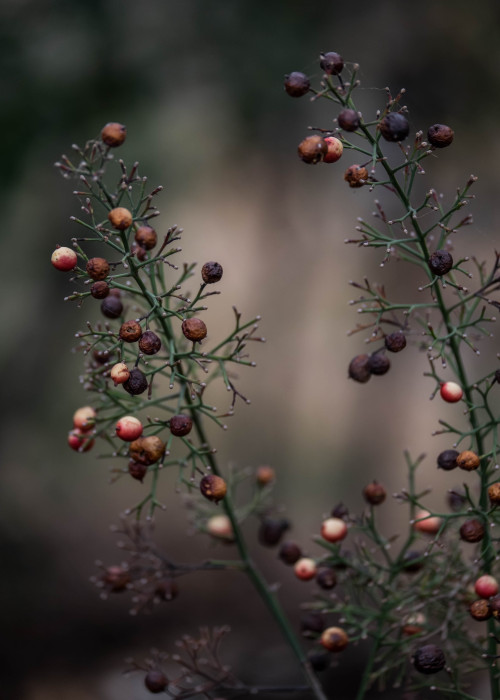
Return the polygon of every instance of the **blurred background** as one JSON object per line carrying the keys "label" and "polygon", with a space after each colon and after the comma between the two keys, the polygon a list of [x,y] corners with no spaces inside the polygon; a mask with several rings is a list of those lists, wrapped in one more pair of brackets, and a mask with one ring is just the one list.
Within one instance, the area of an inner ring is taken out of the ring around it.
{"label": "blurred background", "polygon": [[[79,213],[72,183],[64,181],[52,166],[63,151],[98,134],[106,121],[126,123],[129,137],[119,155],[129,162],[139,159],[152,185],[161,184],[159,232],[174,224],[184,226],[183,260],[219,260],[225,269],[220,296],[212,298],[208,318],[214,336],[231,328],[233,303],[247,318],[262,313],[262,332],[269,341],[252,349],[259,367],[241,374],[240,385],[253,404],[240,405],[227,433],[213,433],[221,462],[242,467],[270,463],[278,473],[277,497],[294,524],[293,535],[313,556],[317,552],[309,536],[318,532],[321,519],[341,499],[352,511],[363,507],[359,488],[376,477],[393,493],[405,485],[404,449],[427,454],[418,483],[434,488],[428,504],[442,510],[447,489],[456,485],[454,475],[435,473],[435,455],[451,445],[446,437],[430,438],[439,417],[457,417],[453,409],[428,400],[433,387],[422,375],[428,363],[416,343],[394,358],[390,373],[361,386],[346,380],[350,358],[366,350],[362,334],[346,336],[358,321],[348,281],[368,277],[397,295],[407,274],[396,262],[380,269],[380,254],[342,243],[353,235],[357,217],[371,214],[374,194],[347,188],[341,174],[356,158],[347,152],[339,165],[310,167],[299,161],[295,150],[311,125],[329,128],[338,111],[323,103],[288,98],[282,87],[284,74],[299,69],[319,83],[318,53],[332,49],[361,66],[359,105],[366,117],[384,105],[386,84],[395,92],[404,86],[413,131],[440,121],[455,128],[454,147],[427,162],[425,188],[433,186],[450,197],[472,172],[480,177],[472,210],[476,223],[456,237],[459,252],[489,259],[497,242],[500,79],[499,4],[493,0],[437,0],[334,3],[174,0],[4,0],[0,5],[0,118],[3,132],[0,177],[3,302],[0,309],[2,380],[0,524],[3,659],[2,698],[29,700],[140,700],[148,695],[140,677],[122,678],[124,657],[143,658],[153,646],[172,651],[180,634],[195,634],[199,624],[229,624],[234,628],[226,659],[244,679],[276,683],[300,680],[289,652],[244,578],[214,573],[183,579],[180,598],[149,617],[130,618],[124,597],[102,602],[90,581],[96,557],[113,564],[121,560],[109,527],[136,498],[141,485],[123,480],[110,487],[107,463],[69,451],[65,441],[74,409],[90,401],[78,382],[82,358],[70,351],[90,311],[62,302],[73,286],[50,266],[50,252],[76,234],[68,216]],[[157,537],[165,549],[186,559],[206,556],[206,541],[188,536],[189,523],[172,486],[164,477],[161,495],[169,510],[157,518]],[[276,561],[276,552],[260,549],[251,525],[247,531],[269,579],[282,581],[282,598],[296,625],[300,603],[311,597],[309,585],[300,583]],[[324,682],[352,697],[351,679],[359,653],[346,654]],[[382,515],[388,535],[407,523],[407,513],[394,502],[388,502]],[[496,368],[495,342],[476,359],[471,352],[471,373]],[[224,391],[216,400],[223,406],[229,399]]]}

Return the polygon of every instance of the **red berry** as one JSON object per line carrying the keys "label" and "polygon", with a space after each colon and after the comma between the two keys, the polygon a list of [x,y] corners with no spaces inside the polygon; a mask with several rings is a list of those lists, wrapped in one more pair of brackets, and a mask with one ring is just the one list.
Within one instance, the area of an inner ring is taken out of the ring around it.
{"label": "red berry", "polygon": [[69,271],[74,269],[77,264],[77,256],[74,250],[67,247],[57,247],[54,251],[51,257],[51,264],[57,269],[61,271]]}
{"label": "red berry", "polygon": [[305,581],[313,579],[316,576],[317,570],[316,564],[312,558],[302,557],[295,563],[294,568],[295,575],[301,580],[305,580]]}
{"label": "red berry", "polygon": [[71,448],[76,451],[81,452],[85,452],[90,450],[93,446],[95,441],[89,438],[89,435],[83,432],[78,429],[74,429],[69,432],[68,437],[68,443]]}
{"label": "red berry", "polygon": [[322,522],[321,533],[323,538],[329,542],[335,543],[344,539],[348,532],[347,526],[344,520],[336,517],[331,517]]}
{"label": "red berry", "polygon": [[431,516],[429,512],[425,510],[418,510],[415,517],[415,521],[413,525],[413,528],[418,531],[427,534],[437,534],[441,528],[442,522],[441,518],[435,516]]}
{"label": "red berry", "polygon": [[324,163],[333,163],[337,161],[341,158],[343,151],[343,144],[338,138],[330,136],[324,139],[327,144],[328,149],[323,159]]}
{"label": "red berry", "polygon": [[443,399],[447,402],[453,403],[460,401],[463,395],[463,390],[458,384],[454,382],[449,381],[447,382],[441,383],[440,390],[440,394]]}
{"label": "red berry", "polygon": [[497,595],[499,589],[499,585],[497,581],[493,576],[489,575],[483,575],[476,580],[474,587],[476,594],[480,597],[485,599]]}
{"label": "red berry", "polygon": [[140,420],[139,420],[133,416],[125,416],[119,420],[116,425],[116,435],[123,440],[127,442],[132,442],[141,436],[143,431],[143,426]]}
{"label": "red berry", "polygon": [[92,429],[95,424],[96,412],[91,406],[88,406],[77,409],[73,416],[73,426],[77,429],[82,432],[86,432]]}

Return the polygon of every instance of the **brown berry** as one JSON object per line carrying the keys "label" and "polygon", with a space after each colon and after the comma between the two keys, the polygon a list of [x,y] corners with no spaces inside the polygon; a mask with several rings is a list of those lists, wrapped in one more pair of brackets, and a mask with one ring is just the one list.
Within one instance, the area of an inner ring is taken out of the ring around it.
{"label": "brown berry", "polygon": [[113,319],[119,318],[123,312],[123,305],[120,299],[116,296],[111,294],[112,289],[109,295],[102,301],[101,306],[101,313],[108,318]]}
{"label": "brown berry", "polygon": [[300,547],[295,542],[287,541],[281,545],[278,556],[285,564],[290,565],[294,565],[302,556],[302,551]]}
{"label": "brown berry", "polygon": [[493,616],[494,617],[498,619],[500,616],[500,596],[498,595],[494,595],[493,597],[489,598],[488,603],[489,603],[489,607]]}
{"label": "brown berry", "polygon": [[286,530],[290,527],[289,523],[286,519],[280,518],[265,517],[261,522],[258,533],[258,538],[261,545],[272,547],[278,544]]}
{"label": "brown berry", "polygon": [[144,681],[146,688],[152,693],[162,693],[168,685],[168,680],[166,676],[161,671],[155,670],[150,670],[146,675]]}
{"label": "brown berry", "polygon": [[91,285],[90,290],[91,296],[96,299],[102,299],[108,296],[109,292],[109,285],[104,281],[97,281]]}
{"label": "brown berry", "polygon": [[108,147],[117,147],[123,144],[126,138],[127,132],[126,128],[123,124],[113,122],[105,124],[101,132],[101,139]]}
{"label": "brown berry", "polygon": [[141,484],[147,472],[147,466],[138,462],[131,460],[128,466],[128,471],[131,477],[141,482]]}
{"label": "brown berry", "polygon": [[157,235],[155,230],[151,227],[146,225],[147,226],[140,226],[136,231],[135,236],[135,240],[138,245],[139,246],[146,250],[150,250],[156,246],[157,240]]}
{"label": "brown berry", "polygon": [[105,258],[96,257],[88,260],[86,267],[86,271],[89,277],[97,281],[104,280],[108,276],[110,267],[108,262]]}
{"label": "brown berry", "polygon": [[203,496],[209,500],[217,503],[224,498],[227,492],[227,486],[224,479],[214,474],[210,474],[202,477],[200,484],[200,490]]}
{"label": "brown berry", "polygon": [[405,335],[402,331],[396,331],[386,336],[384,340],[386,349],[390,351],[395,353],[399,352],[405,348],[407,343]]}
{"label": "brown berry", "polygon": [[326,74],[331,75],[338,75],[342,71],[344,64],[343,58],[339,54],[335,52],[329,52],[325,53],[320,53],[320,67]]}
{"label": "brown berry", "polygon": [[129,452],[131,459],[143,465],[148,466],[155,463],[163,456],[165,449],[165,445],[158,436],[150,436],[148,437],[141,437],[131,443]]}
{"label": "brown berry", "polygon": [[198,342],[202,340],[206,337],[207,333],[207,328],[205,324],[201,319],[195,318],[190,318],[188,319],[184,319],[182,323],[182,331],[185,337],[189,340],[194,342]]}
{"label": "brown berry", "polygon": [[203,281],[207,284],[212,284],[220,281],[222,277],[223,273],[223,269],[221,265],[217,262],[210,261],[205,263],[202,268],[201,274]]}
{"label": "brown berry", "polygon": [[105,364],[109,361],[113,354],[113,353],[108,350],[97,350],[97,349],[93,351],[93,357],[96,362],[100,364]]}
{"label": "brown berry", "polygon": [[452,143],[454,136],[454,131],[449,126],[441,124],[435,124],[428,128],[427,138],[430,144],[436,148],[443,148],[448,146]]}
{"label": "brown berry", "polygon": [[329,627],[323,631],[320,639],[321,643],[328,651],[335,652],[341,652],[347,645],[349,640],[347,635],[343,629],[338,627]]}
{"label": "brown berry", "polygon": [[442,276],[448,273],[452,269],[453,265],[453,259],[451,255],[448,251],[442,250],[437,250],[430,255],[429,260],[429,267],[432,273],[438,276]]}
{"label": "brown berry", "polygon": [[129,582],[130,584],[130,573],[126,568],[116,565],[107,567],[102,577],[102,579],[110,591],[115,592],[120,592],[125,590]]}
{"label": "brown berry", "polygon": [[284,87],[288,95],[294,97],[302,97],[310,90],[310,82],[307,76],[304,73],[295,71],[285,76]]}
{"label": "brown berry", "polygon": [[139,342],[139,347],[140,351],[147,355],[153,355],[159,352],[161,348],[161,340],[153,331],[147,330],[141,335]]}
{"label": "brown berry", "polygon": [[437,464],[438,468],[448,471],[453,469],[457,467],[457,458],[460,454],[455,450],[449,449],[451,450],[446,450],[440,453],[437,458]]}
{"label": "brown berry", "polygon": [[366,383],[370,379],[371,375],[369,366],[370,360],[370,356],[363,354],[354,357],[350,362],[348,370],[349,377],[361,383]]}
{"label": "brown berry", "polygon": [[359,188],[363,186],[367,182],[368,178],[368,172],[366,168],[356,164],[351,166],[345,171],[344,176],[344,180],[348,183],[350,187],[355,188]]}
{"label": "brown berry", "polygon": [[359,128],[360,124],[360,119],[358,114],[355,110],[351,109],[343,109],[339,114],[337,118],[337,122],[340,128],[345,131],[350,132],[354,132]]}
{"label": "brown berry", "polygon": [[475,543],[480,541],[484,538],[485,530],[483,524],[477,519],[471,519],[464,522],[460,528],[459,533],[460,533],[460,537],[463,541],[471,543]]}
{"label": "brown berry", "polygon": [[141,262],[146,260],[148,255],[148,251],[145,248],[138,244],[134,241],[131,246],[131,254],[136,256],[135,257]]}
{"label": "brown berry", "polygon": [[473,619],[479,621],[483,621],[487,620],[492,617],[492,610],[490,605],[490,601],[483,599],[478,599],[473,601],[469,608],[469,612]]}
{"label": "brown berry", "polygon": [[386,498],[386,490],[382,485],[375,481],[374,481],[365,487],[363,491],[363,495],[365,499],[369,504],[374,505],[378,505],[384,502]]}
{"label": "brown berry", "polygon": [[384,375],[390,369],[391,363],[388,357],[382,352],[377,352],[370,355],[368,365],[371,374],[379,376]]}
{"label": "brown berry", "polygon": [[142,371],[137,368],[133,368],[130,372],[127,380],[123,382],[123,387],[129,394],[134,395],[139,395],[143,393],[148,387],[148,382],[146,377]]}
{"label": "brown berry", "polygon": [[170,432],[171,430],[172,435],[181,437],[189,434],[192,428],[193,424],[191,417],[187,415],[181,414],[176,415],[172,416],[169,422]]}
{"label": "brown berry", "polygon": [[263,486],[267,485],[275,480],[275,472],[273,468],[266,465],[262,465],[257,468],[256,473],[256,480],[259,486]]}
{"label": "brown berry", "polygon": [[413,665],[418,672],[425,674],[431,674],[436,673],[443,669],[446,663],[444,653],[440,648],[433,644],[428,644],[418,648],[415,652],[413,659]]}
{"label": "brown berry", "polygon": [[390,142],[399,142],[407,138],[409,131],[409,123],[405,116],[396,112],[390,112],[380,121],[379,128],[384,139]]}
{"label": "brown berry", "polygon": [[141,338],[143,332],[140,323],[134,320],[130,320],[123,323],[120,328],[119,335],[120,339],[126,342],[130,343],[135,342]]}
{"label": "brown berry", "polygon": [[500,482],[495,482],[488,487],[488,494],[491,505],[500,505]]}
{"label": "brown berry", "polygon": [[321,161],[322,161],[328,150],[328,146],[324,138],[318,135],[311,135],[302,140],[298,147],[298,154],[302,161],[308,164],[316,164]]}
{"label": "brown berry", "polygon": [[127,209],[123,207],[118,207],[111,210],[108,214],[108,218],[112,226],[117,230],[124,231],[132,225],[133,219],[132,213]]}
{"label": "brown berry", "polygon": [[480,465],[480,460],[477,454],[470,450],[467,450],[460,453],[457,457],[457,463],[458,467],[464,470],[471,471],[477,469]]}
{"label": "brown berry", "polygon": [[329,590],[334,588],[337,582],[337,577],[334,569],[328,567],[324,567],[319,569],[316,576],[316,582],[318,586],[325,590]]}

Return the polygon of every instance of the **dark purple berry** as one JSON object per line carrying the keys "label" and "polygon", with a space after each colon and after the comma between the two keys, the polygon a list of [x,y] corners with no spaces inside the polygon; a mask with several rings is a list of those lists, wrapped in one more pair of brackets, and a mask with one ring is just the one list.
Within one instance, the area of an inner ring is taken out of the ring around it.
{"label": "dark purple berry", "polygon": [[260,544],[271,547],[278,544],[286,530],[290,527],[289,523],[286,519],[266,517],[261,522],[258,533],[258,537]]}
{"label": "dark purple berry", "polygon": [[397,112],[389,112],[381,121],[379,127],[384,139],[390,142],[399,142],[407,138],[409,131],[409,123],[405,116]]}
{"label": "dark purple berry", "polygon": [[222,277],[223,273],[223,269],[221,265],[217,262],[210,261],[204,264],[201,271],[201,275],[203,280],[206,284],[212,284],[218,282]]}
{"label": "dark purple berry", "polygon": [[334,588],[337,582],[336,572],[331,568],[326,567],[318,570],[316,577],[316,582],[322,589],[328,590]]}
{"label": "dark purple berry", "polygon": [[162,693],[168,685],[168,680],[166,676],[160,671],[154,670],[150,670],[145,677],[144,682],[147,689],[152,693]]}
{"label": "dark purple berry", "polygon": [[338,75],[342,71],[344,64],[342,57],[336,52],[329,52],[325,53],[320,53],[320,67],[326,74],[331,75]]}
{"label": "dark purple berry", "polygon": [[129,379],[125,382],[123,384],[124,389],[131,395],[138,395],[143,393],[148,387],[148,382],[146,377],[141,370],[135,368],[130,371]]}
{"label": "dark purple berry", "polygon": [[370,379],[371,375],[369,366],[370,360],[370,356],[363,354],[354,357],[350,362],[348,370],[349,377],[361,383],[366,383]]}
{"label": "dark purple berry", "polygon": [[471,543],[476,543],[480,541],[484,538],[485,532],[483,524],[477,519],[471,519],[464,522],[460,528],[460,537],[463,541]]}
{"label": "dark purple berry", "polygon": [[371,374],[376,375],[383,375],[388,372],[391,364],[389,358],[385,354],[381,353],[373,353],[369,358],[368,367]]}
{"label": "dark purple berry", "polygon": [[443,669],[446,663],[444,653],[440,648],[433,644],[428,644],[416,649],[413,660],[413,665],[418,672],[425,674],[431,674],[436,673]]}
{"label": "dark purple berry", "polygon": [[443,148],[448,146],[452,143],[454,136],[454,131],[449,126],[441,124],[435,124],[428,128],[427,138],[430,144],[436,148]]}
{"label": "dark purple berry", "polygon": [[292,565],[296,563],[302,556],[302,550],[295,542],[287,541],[282,544],[280,548],[278,556],[284,563],[288,565]]}
{"label": "dark purple berry", "polygon": [[444,275],[452,269],[453,265],[453,259],[451,255],[448,251],[442,250],[438,250],[430,255],[429,260],[429,267],[432,273],[438,276]]}
{"label": "dark purple berry", "polygon": [[123,312],[123,304],[117,296],[111,294],[103,300],[101,304],[101,310],[102,314],[108,318],[113,319],[119,318]]}
{"label": "dark purple berry", "polygon": [[457,458],[459,454],[456,450],[450,449],[442,452],[438,455],[437,460],[437,464],[438,468],[448,471],[453,469],[457,467]]}
{"label": "dark purple berry", "polygon": [[345,131],[350,132],[354,132],[359,128],[360,124],[360,119],[358,114],[355,110],[351,109],[343,109],[339,114],[337,118],[337,122],[340,128]]}
{"label": "dark purple berry", "polygon": [[288,95],[294,97],[302,97],[310,90],[310,82],[307,76],[301,72],[293,72],[285,76],[284,87]]}
{"label": "dark purple berry", "polygon": [[396,331],[386,336],[385,337],[385,348],[391,352],[399,352],[406,347],[406,337],[402,331]]}
{"label": "dark purple berry", "polygon": [[144,354],[149,355],[153,355],[159,352],[161,348],[161,340],[153,331],[147,330],[141,335],[139,342],[139,348]]}

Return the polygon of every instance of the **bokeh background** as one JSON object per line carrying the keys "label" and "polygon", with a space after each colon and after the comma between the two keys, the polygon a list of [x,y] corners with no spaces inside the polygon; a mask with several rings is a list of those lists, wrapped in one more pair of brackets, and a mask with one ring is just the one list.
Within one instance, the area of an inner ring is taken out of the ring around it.
{"label": "bokeh background", "polygon": [[[473,209],[476,224],[460,233],[459,251],[486,258],[497,245],[500,80],[499,5],[495,0],[449,0],[332,2],[183,0],[2,0],[1,7],[0,79],[2,255],[1,345],[2,391],[0,498],[2,697],[26,700],[140,700],[148,695],[140,677],[122,677],[123,657],[143,658],[154,645],[170,651],[180,634],[195,633],[200,624],[231,624],[233,631],[226,658],[245,679],[277,683],[300,678],[274,626],[242,576],[213,574],[185,579],[179,599],[148,617],[130,618],[124,597],[102,602],[89,581],[97,557],[111,563],[121,560],[108,526],[137,498],[138,483],[108,484],[108,466],[91,455],[74,455],[65,444],[74,409],[89,402],[78,380],[82,357],[71,353],[75,333],[90,314],[62,301],[71,289],[66,278],[53,270],[48,259],[56,243],[65,244],[76,233],[68,217],[79,212],[71,183],[63,181],[51,165],[70,145],[98,134],[104,122],[125,122],[129,137],[120,155],[130,162],[139,159],[152,184],[162,183],[160,231],[175,223],[184,227],[184,260],[219,260],[225,268],[221,296],[213,298],[208,316],[214,335],[230,327],[233,303],[248,317],[260,313],[267,344],[253,349],[259,367],[241,375],[241,386],[252,399],[252,406],[240,406],[228,432],[213,434],[222,463],[245,467],[269,462],[278,472],[277,498],[294,523],[293,535],[314,555],[310,539],[323,517],[340,499],[354,510],[362,507],[360,486],[376,477],[392,492],[405,485],[404,448],[429,454],[420,474],[421,486],[433,486],[429,504],[442,509],[451,475],[436,474],[434,456],[449,444],[445,438],[430,438],[440,416],[449,409],[428,400],[432,385],[422,377],[427,361],[415,344],[395,359],[390,373],[361,387],[345,379],[348,361],[365,348],[361,335],[346,336],[357,321],[348,280],[367,276],[397,293],[407,274],[397,263],[381,268],[378,254],[342,243],[353,234],[356,216],[371,214],[374,195],[346,188],[341,173],[354,159],[348,152],[339,166],[308,167],[298,160],[295,149],[311,124],[329,128],[337,112],[324,103],[290,99],[282,89],[283,74],[300,69],[319,81],[318,52],[332,50],[361,65],[360,107],[366,115],[383,106],[385,85],[396,91],[404,85],[413,130],[438,122],[451,123],[457,135],[453,147],[428,163],[426,184],[451,195],[472,171],[480,177]],[[161,495],[169,510],[157,519],[158,538],[168,551],[197,559],[206,555],[207,542],[188,536],[189,522],[166,478]],[[282,597],[296,625],[300,603],[310,597],[309,589],[276,563],[275,551],[263,551],[255,543],[255,554],[272,580],[281,581]],[[363,651],[352,651],[326,677],[326,686],[352,698],[351,680]],[[405,524],[404,510],[389,501],[383,515],[388,533]],[[473,372],[496,364],[494,340],[478,359],[470,358]]]}

